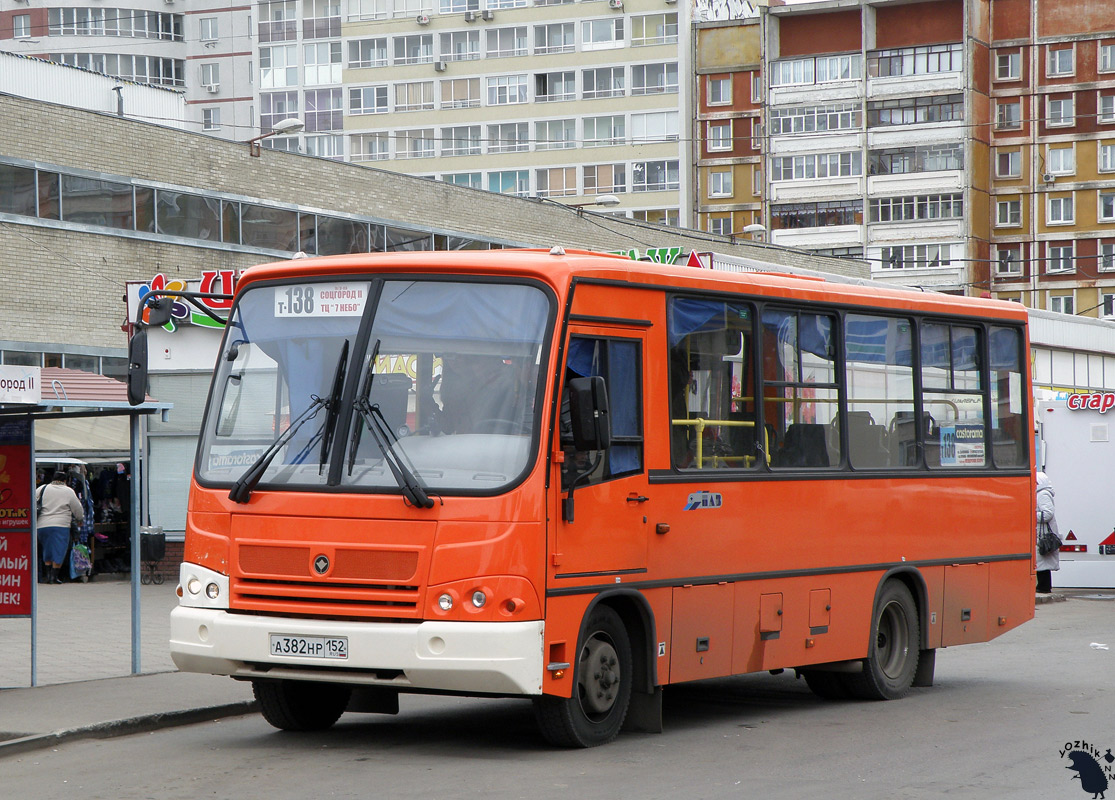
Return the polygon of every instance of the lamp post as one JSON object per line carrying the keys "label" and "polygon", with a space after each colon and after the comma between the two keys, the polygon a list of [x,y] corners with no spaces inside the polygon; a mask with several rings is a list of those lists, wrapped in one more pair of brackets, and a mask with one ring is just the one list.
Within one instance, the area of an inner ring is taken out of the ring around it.
{"label": "lamp post", "polygon": [[620,200],[616,195],[610,194],[598,195],[594,200],[575,203],[565,203],[554,200],[548,197],[538,196],[537,200],[551,203],[566,208],[575,210],[579,215],[583,214],[585,208],[594,206],[607,207],[612,207],[620,204]]}
{"label": "lamp post", "polygon": [[[756,234],[761,234],[766,232],[766,229],[764,225],[757,223],[753,223],[745,226],[737,233],[748,234],[751,239],[754,240]],[[730,237],[734,240],[737,234],[733,233]]]}
{"label": "lamp post", "polygon": [[305,124],[301,119],[295,118],[287,118],[278,121],[273,125],[271,131],[248,140],[250,155],[254,157],[259,157],[261,152],[261,140],[277,135],[297,133],[304,129]]}

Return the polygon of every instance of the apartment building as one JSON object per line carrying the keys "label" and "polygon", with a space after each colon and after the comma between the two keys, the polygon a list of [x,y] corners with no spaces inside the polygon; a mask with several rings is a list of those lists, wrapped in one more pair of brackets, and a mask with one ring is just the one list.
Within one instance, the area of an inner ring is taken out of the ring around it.
{"label": "apartment building", "polygon": [[993,117],[990,180],[994,268],[991,287],[995,294],[1051,311],[1112,318],[1115,295],[1115,11],[1110,4],[1071,0],[993,0],[991,17],[990,90]]}
{"label": "apartment building", "polygon": [[696,22],[694,26],[694,72],[692,88],[696,110],[691,132],[697,164],[696,186],[693,194],[696,227],[722,235],[740,235],[753,239],[764,239],[762,208],[762,142],[763,138],[761,58],[759,18],[755,16],[744,19]]}

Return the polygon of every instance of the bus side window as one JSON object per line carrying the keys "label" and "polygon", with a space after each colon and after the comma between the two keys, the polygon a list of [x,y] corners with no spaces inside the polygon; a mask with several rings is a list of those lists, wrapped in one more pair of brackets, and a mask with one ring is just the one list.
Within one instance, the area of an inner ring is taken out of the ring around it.
{"label": "bus side window", "polygon": [[568,396],[563,386],[559,424],[562,450],[567,454],[562,466],[562,487],[567,490],[574,475],[579,474],[596,460],[596,468],[577,482],[579,487],[642,472],[643,465],[641,342],[632,339],[571,336],[569,343],[564,383],[575,377],[600,376],[604,378],[608,394],[611,435],[611,445],[607,451],[581,452],[574,449],[569,419]]}
{"label": "bus side window", "polygon": [[757,467],[769,451],[766,431],[757,427],[753,350],[753,308],[747,303],[688,297],[673,297],[668,308],[669,370],[669,403],[672,461],[676,469],[748,469]]}

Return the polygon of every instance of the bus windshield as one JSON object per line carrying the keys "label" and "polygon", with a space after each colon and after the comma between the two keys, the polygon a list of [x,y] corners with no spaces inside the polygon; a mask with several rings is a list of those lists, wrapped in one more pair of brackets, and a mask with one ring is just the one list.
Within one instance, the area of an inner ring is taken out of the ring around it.
{"label": "bus windshield", "polygon": [[340,280],[250,287],[240,296],[229,322],[198,455],[198,479],[209,485],[242,484],[254,472],[249,487],[308,489],[340,485],[364,491],[403,492],[408,498],[428,492],[493,493],[523,476],[538,438],[542,365],[552,306],[544,292],[533,285],[434,280]]}

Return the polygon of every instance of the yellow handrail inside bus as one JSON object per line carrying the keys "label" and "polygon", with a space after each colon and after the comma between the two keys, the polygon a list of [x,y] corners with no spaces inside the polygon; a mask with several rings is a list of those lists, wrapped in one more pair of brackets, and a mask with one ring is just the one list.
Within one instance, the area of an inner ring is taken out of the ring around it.
{"label": "yellow handrail inside bus", "polygon": [[[696,439],[696,465],[698,469],[704,469],[703,442],[703,430],[709,426],[744,427],[754,428],[756,424],[753,420],[711,420],[697,417],[693,419],[671,419],[671,424],[677,426],[690,426],[695,427]],[[712,455],[711,460],[711,466],[715,467],[721,462],[726,462],[743,460],[745,467],[750,467],[754,460],[754,456],[720,456]],[[768,464],[770,463],[769,444],[769,435],[764,429],[764,453]]]}

